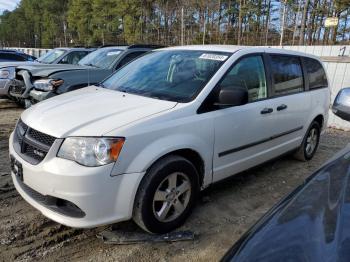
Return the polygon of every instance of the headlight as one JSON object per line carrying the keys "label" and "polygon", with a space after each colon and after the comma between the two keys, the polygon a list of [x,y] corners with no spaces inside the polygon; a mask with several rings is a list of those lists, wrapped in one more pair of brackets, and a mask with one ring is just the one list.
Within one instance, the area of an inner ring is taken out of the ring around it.
{"label": "headlight", "polygon": [[15,68],[11,67],[6,67],[8,68],[1,68],[0,71],[0,79],[13,79],[15,76]]}
{"label": "headlight", "polygon": [[65,139],[57,155],[59,157],[74,161],[82,165],[87,166],[98,166],[105,165],[109,163],[114,162],[118,159],[119,154],[124,144],[125,138],[105,138],[83,137],[71,137]]}
{"label": "headlight", "polygon": [[63,80],[45,79],[42,79],[34,81],[34,85],[35,89],[43,91],[51,91],[58,87],[58,86],[62,85],[64,81]]}

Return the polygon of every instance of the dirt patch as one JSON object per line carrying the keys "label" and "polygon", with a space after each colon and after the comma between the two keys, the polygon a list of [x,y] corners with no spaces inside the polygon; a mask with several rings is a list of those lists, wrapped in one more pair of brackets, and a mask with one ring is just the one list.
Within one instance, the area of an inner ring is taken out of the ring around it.
{"label": "dirt patch", "polygon": [[[63,261],[67,260],[82,261],[212,261],[218,260],[237,239],[260,217],[280,199],[298,185],[336,152],[343,148],[350,140],[350,132],[344,132],[329,129],[322,138],[319,149],[313,160],[306,163],[300,162],[289,157],[285,157],[236,176],[229,180],[215,185],[203,192],[192,215],[181,230],[193,230],[198,236],[194,242],[186,242],[150,244],[138,244],[126,246],[105,245],[94,235],[105,228],[98,228],[91,230],[82,230],[72,229],[58,224],[46,218],[24,201],[13,188],[9,173],[8,148],[8,138],[22,110],[15,107],[13,103],[0,99],[0,261]],[[125,222],[113,226],[121,231],[126,230],[140,230],[131,222]]]}

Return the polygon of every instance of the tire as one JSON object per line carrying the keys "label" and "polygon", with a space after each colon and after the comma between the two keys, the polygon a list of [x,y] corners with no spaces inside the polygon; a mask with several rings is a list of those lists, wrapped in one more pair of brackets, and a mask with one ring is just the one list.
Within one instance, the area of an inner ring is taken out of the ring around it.
{"label": "tire", "polygon": [[[133,212],[133,220],[143,229],[148,232],[161,234],[169,232],[182,225],[191,213],[194,207],[198,193],[199,186],[198,173],[196,169],[192,163],[183,157],[175,155],[169,155],[156,162],[150,169],[142,180],[136,195]],[[174,182],[176,185],[174,188]]]}
{"label": "tire", "polygon": [[25,108],[25,103],[24,99],[20,98],[15,98],[14,100],[16,104],[22,108]]}
{"label": "tire", "polygon": [[[313,121],[308,129],[301,145],[295,153],[293,157],[301,161],[307,161],[312,159],[314,155],[317,150],[319,143],[320,136],[321,130],[319,123],[317,121]],[[314,132],[314,136],[312,136],[312,132]],[[310,144],[311,139],[312,140],[312,144]]]}

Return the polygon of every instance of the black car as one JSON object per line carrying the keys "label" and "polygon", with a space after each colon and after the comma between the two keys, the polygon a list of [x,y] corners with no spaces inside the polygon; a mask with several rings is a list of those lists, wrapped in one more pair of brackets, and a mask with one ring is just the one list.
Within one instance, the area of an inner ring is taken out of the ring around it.
{"label": "black car", "polygon": [[35,61],[36,59],[36,57],[30,55],[14,50],[0,50],[0,62],[14,62],[31,61]]}
{"label": "black car", "polygon": [[[227,252],[222,261],[323,261],[350,261],[350,144],[345,149],[338,153],[290,194],[281,201],[265,215]],[[334,113],[345,120],[350,121],[350,88],[340,90],[332,109]]]}
{"label": "black car", "polygon": [[130,46],[111,46],[100,48],[84,57],[77,65],[63,65],[59,64],[53,65],[46,65],[35,63],[28,65],[17,67],[15,73],[16,77],[9,86],[9,95],[25,102],[25,108],[33,104],[54,96],[91,85],[99,83],[121,67],[140,56],[152,50],[161,47],[153,45],[132,45]]}

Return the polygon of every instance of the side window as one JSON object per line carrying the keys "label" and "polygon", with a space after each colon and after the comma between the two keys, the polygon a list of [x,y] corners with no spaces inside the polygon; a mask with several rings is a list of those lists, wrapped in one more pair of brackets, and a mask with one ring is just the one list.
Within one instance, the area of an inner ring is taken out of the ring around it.
{"label": "side window", "polygon": [[320,62],[314,59],[308,58],[302,58],[304,59],[304,63],[308,74],[309,82],[309,88],[310,90],[325,87],[329,86],[328,85],[327,78],[324,69],[320,63]]}
{"label": "side window", "polygon": [[133,52],[126,55],[119,63],[116,67],[116,69],[119,69],[120,68],[131,61],[135,59],[141,55],[147,52],[145,51],[140,51],[136,52]]}
{"label": "side window", "polygon": [[88,52],[82,51],[75,51],[71,52],[62,58],[59,64],[78,64],[78,63],[82,58],[88,54]]}
{"label": "side window", "polygon": [[271,55],[271,69],[272,77],[274,85],[274,95],[281,95],[300,92],[304,90],[303,83],[303,75],[299,57],[290,56],[276,55]]}
{"label": "side window", "polygon": [[257,56],[251,56],[244,58],[237,63],[228,73],[224,78],[220,84],[220,88],[240,88],[248,90],[248,97],[249,103],[256,100],[263,99],[267,97],[267,87],[265,74],[264,65],[262,57],[259,55]]}

